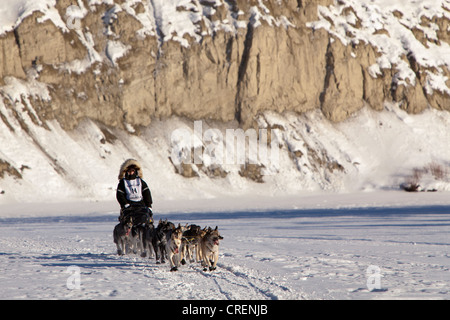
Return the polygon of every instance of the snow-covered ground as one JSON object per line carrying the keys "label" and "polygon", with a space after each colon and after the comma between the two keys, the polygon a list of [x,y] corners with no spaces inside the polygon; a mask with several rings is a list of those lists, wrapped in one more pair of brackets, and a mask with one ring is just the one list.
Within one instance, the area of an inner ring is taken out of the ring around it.
{"label": "snow-covered ground", "polygon": [[113,202],[106,203],[17,205],[3,206],[0,222],[0,299],[163,299],[180,300],[189,299],[204,300],[221,299],[450,299],[450,198],[448,193],[424,193],[412,194],[391,191],[386,192],[343,194],[315,194],[261,201],[256,198],[236,198],[178,202],[165,201],[156,206],[155,219],[166,218],[177,223],[193,223],[204,226],[218,226],[223,238],[217,271],[204,273],[198,263],[181,267],[179,272],[170,272],[167,264],[157,265],[154,260],[133,255],[118,257],[112,238],[112,230],[117,221],[117,205]]}
{"label": "snow-covered ground", "polygon": [[[55,120],[37,124],[31,100],[51,101],[48,87],[37,79],[23,80],[7,77],[0,91],[16,103],[7,107],[0,98],[0,113],[15,130],[0,125],[0,159],[12,167],[0,181],[0,299],[363,299],[450,299],[450,162],[450,113],[431,109],[417,115],[409,115],[397,105],[387,103],[381,113],[365,108],[342,123],[330,124],[318,110],[299,115],[267,112],[261,115],[261,128],[279,128],[271,137],[279,146],[280,156],[274,166],[265,166],[264,184],[240,176],[240,165],[221,165],[225,178],[215,178],[195,167],[199,176],[188,179],[177,173],[169,158],[173,150],[184,147],[171,139],[174,130],[189,129],[194,140],[204,142],[206,129],[217,128],[224,134],[227,129],[238,129],[238,124],[203,121],[203,132],[195,132],[194,121],[177,118],[155,120],[138,135],[87,120],[71,131],[64,131]],[[370,69],[375,77],[383,69],[395,66],[399,83],[415,81],[415,75],[400,58],[408,52],[414,53],[418,63],[428,69],[426,91],[448,92],[444,70],[450,64],[447,43],[423,45],[413,38],[409,29],[417,27],[431,40],[436,39],[436,23],[420,23],[420,17],[448,17],[449,1],[361,1],[345,0],[319,10],[319,21],[309,23],[310,28],[324,28],[345,43],[365,41],[377,47],[381,55]],[[117,204],[113,201],[120,163],[131,157],[140,160],[153,195],[155,218],[167,218],[174,222],[218,226],[223,236],[218,270],[212,273],[202,271],[198,265],[183,266],[178,273],[170,273],[168,265],[156,265],[154,260],[133,256],[117,257],[112,239],[112,230],[117,221]],[[199,22],[199,13],[194,14],[188,1],[183,2],[186,10],[174,9],[175,1],[152,1],[151,15],[137,14],[144,27],[139,34],[155,36],[160,29],[159,41],[176,40],[185,45],[184,33],[200,40],[195,24]],[[54,8],[55,0],[9,2],[0,0],[0,34],[11,30],[36,9],[44,12],[43,20],[50,19],[64,31],[67,22]],[[223,29],[232,32],[248,23],[231,16],[227,24],[203,19],[209,30]],[[116,58],[131,51],[118,42],[110,42],[104,55],[114,62]],[[400,183],[417,182],[422,189],[439,190],[433,193],[407,193],[398,191]],[[264,6],[261,1],[252,9],[253,17],[279,24],[288,22],[261,15]],[[90,46],[90,60],[77,71],[82,72],[103,57]],[[76,1],[80,10],[71,12],[83,16],[88,12],[83,1]],[[135,0],[128,0],[119,9],[128,10]],[[365,16],[369,19],[356,29],[355,22]],[[110,1],[90,0],[89,7]],[[401,20],[394,19],[396,10],[402,14]],[[370,292],[368,283],[379,288]],[[389,38],[381,31],[388,28]],[[79,270],[79,289],[76,281]]]}

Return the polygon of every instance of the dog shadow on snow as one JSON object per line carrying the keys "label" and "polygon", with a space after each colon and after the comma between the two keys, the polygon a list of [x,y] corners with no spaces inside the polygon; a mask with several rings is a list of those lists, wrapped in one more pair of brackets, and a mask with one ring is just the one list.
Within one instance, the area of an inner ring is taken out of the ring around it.
{"label": "dog shadow on snow", "polygon": [[140,261],[131,257],[128,259],[121,257],[119,260],[117,255],[105,253],[80,253],[76,254],[43,254],[34,258],[37,262],[38,260],[43,267],[67,267],[74,266],[86,269],[105,269],[109,268],[124,269],[133,269],[142,265],[148,268],[152,268],[152,266],[144,263],[146,261]]}

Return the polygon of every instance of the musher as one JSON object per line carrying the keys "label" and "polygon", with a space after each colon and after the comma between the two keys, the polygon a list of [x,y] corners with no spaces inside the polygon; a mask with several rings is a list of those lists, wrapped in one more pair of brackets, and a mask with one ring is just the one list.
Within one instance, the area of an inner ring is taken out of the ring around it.
{"label": "musher", "polygon": [[123,218],[131,214],[133,215],[133,221],[138,223],[153,222],[152,203],[152,199],[150,190],[146,182],[142,179],[143,177],[142,169],[139,163],[133,159],[128,159],[121,165],[118,179],[120,180],[117,189],[116,198],[120,205],[121,209],[119,221],[124,222]]}

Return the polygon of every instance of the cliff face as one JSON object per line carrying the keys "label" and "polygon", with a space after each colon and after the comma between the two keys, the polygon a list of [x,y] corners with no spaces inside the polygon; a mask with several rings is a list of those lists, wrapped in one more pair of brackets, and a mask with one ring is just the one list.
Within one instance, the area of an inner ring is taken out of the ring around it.
{"label": "cliff face", "polygon": [[[385,1],[376,7],[349,0],[338,1],[326,0],[304,1],[282,0],[207,0],[159,1],[129,0],[78,0],[44,1],[36,5],[23,0],[24,4],[15,22],[5,26],[0,37],[0,86],[11,83],[11,78],[45,84],[51,96],[46,101],[38,97],[30,102],[42,123],[54,118],[66,129],[74,128],[83,117],[97,120],[109,126],[135,129],[149,124],[151,119],[177,115],[195,119],[238,120],[244,128],[256,125],[254,117],[263,110],[304,112],[319,107],[329,120],[342,121],[366,104],[377,110],[382,110],[384,101],[397,101],[407,112],[418,113],[430,106],[441,110],[450,108],[448,53],[450,5],[445,1],[432,5],[425,3],[415,13],[403,12],[393,5],[384,12],[379,12]],[[434,49],[433,54],[442,55],[431,63],[421,56],[421,52]],[[2,90],[2,99],[11,109],[16,102]],[[400,25],[395,31],[385,29],[388,23]],[[411,17],[417,20],[411,30]]]}
{"label": "cliff face", "polygon": [[[0,194],[10,194],[13,198],[24,190],[41,195],[42,188],[51,185],[55,191],[64,190],[64,196],[95,194],[110,195],[116,181],[110,182],[107,177],[115,176],[116,166],[127,157],[137,157],[149,169],[164,197],[171,194],[175,185],[186,185],[186,195],[197,188],[200,180],[214,179],[202,186],[205,195],[212,187],[222,191],[252,181],[263,182],[284,192],[287,184],[293,190],[314,189],[339,190],[347,187],[342,176],[352,176],[353,181],[383,177],[381,186],[397,184],[398,171],[428,166],[430,162],[448,163],[448,112],[450,108],[450,4],[448,0],[399,1],[383,0],[69,0],[17,0],[7,4],[0,11],[0,183]],[[173,150],[189,154],[209,150],[208,139],[194,146],[193,141],[202,140],[207,129],[221,128],[222,138],[230,128],[243,133],[243,129],[256,128],[269,131],[267,143],[276,150],[280,149],[280,162],[276,166],[259,161],[231,166],[211,164],[212,155],[203,153],[203,162],[175,164]],[[192,140],[171,141],[170,135],[181,127],[192,132],[192,120],[202,120],[204,133],[191,133]],[[382,167],[391,167],[389,173],[378,174]],[[437,123],[431,129],[419,121]],[[367,136],[362,135],[361,125],[369,130]],[[392,156],[399,160],[395,167],[392,163]],[[183,177],[199,177],[186,182]],[[436,148],[437,141],[446,147]],[[423,141],[417,142],[417,131]],[[378,150],[367,146],[380,145]],[[410,115],[420,113],[414,120]]]}

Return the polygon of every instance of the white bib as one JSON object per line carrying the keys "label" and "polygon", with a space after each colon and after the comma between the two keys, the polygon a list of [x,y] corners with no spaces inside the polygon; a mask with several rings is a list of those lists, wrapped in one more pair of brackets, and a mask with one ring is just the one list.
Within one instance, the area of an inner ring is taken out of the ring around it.
{"label": "white bib", "polygon": [[139,202],[143,199],[142,194],[142,184],[140,178],[135,178],[137,179],[131,180],[124,179],[125,184],[126,196],[129,201]]}

